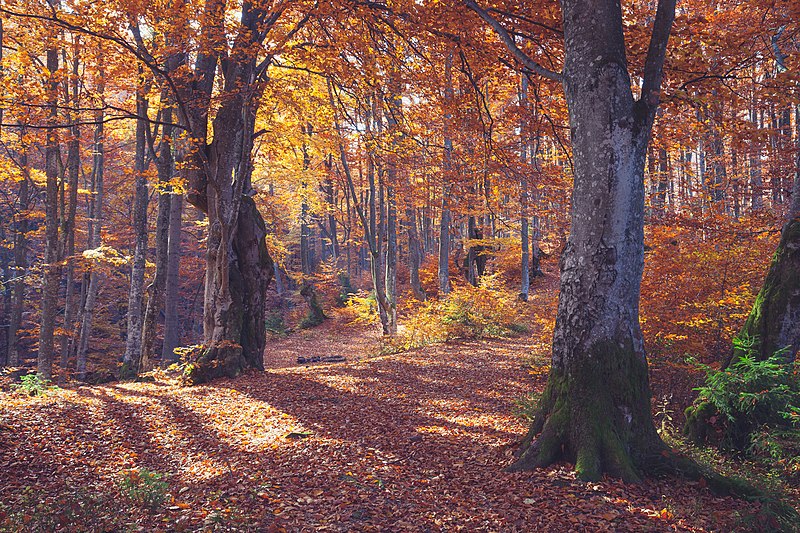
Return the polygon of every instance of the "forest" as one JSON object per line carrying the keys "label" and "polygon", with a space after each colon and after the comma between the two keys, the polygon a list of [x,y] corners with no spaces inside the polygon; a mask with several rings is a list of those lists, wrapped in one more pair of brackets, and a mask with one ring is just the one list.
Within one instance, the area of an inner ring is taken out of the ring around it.
{"label": "forest", "polygon": [[125,0],[4,0],[0,6],[0,531],[800,531],[800,46],[799,0]]}

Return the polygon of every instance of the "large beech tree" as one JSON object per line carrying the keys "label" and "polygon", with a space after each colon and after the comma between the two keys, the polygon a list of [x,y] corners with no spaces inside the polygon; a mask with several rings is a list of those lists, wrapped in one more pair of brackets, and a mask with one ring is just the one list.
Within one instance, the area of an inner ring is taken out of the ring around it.
{"label": "large beech tree", "polygon": [[563,73],[555,73],[532,60],[516,44],[505,28],[473,0],[464,2],[490,24],[528,73],[562,82],[568,106],[574,165],[574,185],[570,235],[561,260],[560,296],[553,341],[552,366],[541,403],[512,470],[544,466],[562,458],[573,461],[579,476],[586,479],[598,479],[604,472],[628,480],[637,480],[650,464],[661,460],[665,446],[653,426],[646,356],[639,320],[639,298],[644,259],[644,171],[646,152],[658,103],[667,43],[675,11],[675,0],[659,0],[638,99],[634,97],[627,59],[620,2],[613,0],[562,0],[564,60]]}

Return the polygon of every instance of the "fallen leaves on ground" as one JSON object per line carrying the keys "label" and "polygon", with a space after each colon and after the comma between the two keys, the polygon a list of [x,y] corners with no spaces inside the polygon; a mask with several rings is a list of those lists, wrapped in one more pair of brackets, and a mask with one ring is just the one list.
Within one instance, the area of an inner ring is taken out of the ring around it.
{"label": "fallen leaves on ground", "polygon": [[[504,473],[525,426],[511,415],[515,400],[531,390],[543,388],[547,375],[530,371],[520,363],[536,346],[525,339],[476,341],[429,347],[418,351],[343,364],[274,369],[191,389],[163,383],[145,384],[126,383],[61,390],[39,399],[7,394],[0,396],[0,497],[8,506],[0,509],[0,524],[14,513],[30,522],[72,524],[67,531],[110,530],[123,527],[153,531],[231,530],[284,531],[731,531],[743,517],[755,514],[753,504],[714,495],[698,484],[669,478],[628,486],[612,479],[590,484],[576,480],[568,464],[524,473]],[[142,468],[161,473],[170,486],[165,504],[153,510],[124,501],[119,483],[123,473]]]}

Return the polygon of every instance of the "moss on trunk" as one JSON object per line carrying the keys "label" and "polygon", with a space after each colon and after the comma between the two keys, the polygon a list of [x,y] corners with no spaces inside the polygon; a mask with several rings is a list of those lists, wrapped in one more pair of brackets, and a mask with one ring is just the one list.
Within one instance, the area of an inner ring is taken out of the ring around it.
{"label": "moss on trunk", "polygon": [[800,218],[787,223],[782,230],[780,242],[772,259],[768,273],[751,311],[735,342],[731,353],[722,368],[726,368],[748,352],[753,352],[758,360],[765,360],[781,350],[785,350],[787,359],[793,360],[800,344]]}
{"label": "moss on trunk", "polygon": [[188,384],[193,385],[209,382],[222,377],[232,378],[238,376],[245,369],[249,367],[246,363],[241,345],[228,342],[222,342],[210,347],[200,347],[189,355],[189,359],[184,372],[184,378]]}
{"label": "moss on trunk", "polygon": [[638,481],[651,463],[667,448],[657,435],[650,413],[650,393],[645,360],[635,353],[631,341],[623,343],[600,342],[592,346],[584,357],[573,358],[573,363],[562,368],[554,367],[551,371],[539,410],[521,447],[519,458],[509,469],[521,470],[544,466],[563,459],[574,463],[579,477],[589,480],[598,479],[605,473],[629,481]]}

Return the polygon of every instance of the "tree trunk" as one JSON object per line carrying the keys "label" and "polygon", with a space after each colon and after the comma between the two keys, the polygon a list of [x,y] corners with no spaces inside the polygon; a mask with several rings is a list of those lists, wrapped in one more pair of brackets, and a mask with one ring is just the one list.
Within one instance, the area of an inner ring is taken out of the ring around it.
{"label": "tree trunk", "polygon": [[528,106],[528,77],[523,73],[521,80],[519,97],[520,107],[526,111],[520,126],[520,135],[521,143],[520,158],[522,173],[520,184],[521,243],[521,281],[519,298],[523,301],[528,301],[530,286],[530,256],[529,233],[528,204],[529,197],[528,186],[527,158],[530,147],[527,114],[529,113]]}
{"label": "tree trunk", "polygon": [[450,291],[449,268],[449,257],[451,245],[450,238],[451,213],[449,205],[450,183],[452,179],[453,163],[453,142],[450,134],[452,127],[452,108],[454,101],[454,93],[452,76],[453,50],[451,50],[446,57],[444,71],[445,78],[444,99],[445,110],[443,124],[444,141],[441,212],[439,234],[438,274],[440,295],[447,295]]}
{"label": "tree trunk", "polygon": [[[145,153],[146,147],[146,134],[144,129],[148,127],[146,119],[137,119],[136,124],[136,140],[134,166],[134,189],[133,222],[135,245],[132,263],[128,304],[126,349],[123,358],[123,365],[120,378],[136,377],[140,370],[139,365],[142,347],[142,328],[144,293],[144,283],[148,237],[147,226],[147,213],[148,197],[146,172],[147,166]],[[147,117],[147,106],[144,87],[139,87],[137,94],[137,114],[141,117]]]}
{"label": "tree trunk", "polygon": [[[45,210],[45,235],[46,239],[43,269],[42,303],[37,364],[37,371],[46,380],[52,380],[53,343],[60,271],[59,261],[58,216],[59,142],[56,129],[48,129],[46,135],[45,160],[46,187]],[[47,85],[49,113],[49,121],[55,125],[58,120],[58,72],[59,67],[58,52],[53,44],[46,52],[46,63],[50,76]]]}
{"label": "tree trunk", "polygon": [[[68,153],[67,170],[68,180],[62,189],[66,194],[66,204],[62,202],[61,247],[64,252],[66,260],[66,284],[63,320],[63,333],[61,337],[61,356],[60,381],[66,381],[68,370],[68,364],[71,348],[75,344],[74,319],[75,310],[74,295],[74,267],[75,241],[75,219],[77,207],[77,194],[80,172],[80,128],[77,124],[70,127],[71,137],[68,146]],[[80,65],[78,51],[81,43],[76,42],[72,67],[72,87],[67,86],[67,93],[72,106],[76,109],[80,107],[79,94],[79,69]],[[72,111],[69,117],[71,124],[76,124],[80,118]]]}
{"label": "tree trunk", "polygon": [[169,183],[173,176],[175,168],[172,150],[172,141],[173,129],[170,123],[173,119],[171,109],[166,109],[162,115],[164,123],[162,140],[160,144],[157,162],[159,186],[155,241],[155,256],[156,264],[154,277],[147,289],[147,302],[143,320],[142,347],[140,353],[140,360],[137,366],[140,373],[151,369],[156,354],[155,346],[157,323],[157,316],[164,307],[164,293],[166,285],[171,214],[171,204],[173,197]]}
{"label": "tree trunk", "polygon": [[[28,267],[27,252],[27,233],[29,229],[28,214],[30,199],[30,179],[28,166],[27,147],[23,146],[19,158],[22,176],[22,180],[19,185],[18,213],[14,231],[14,272],[12,284],[12,294],[8,340],[8,366],[16,367],[19,363],[18,331],[21,330],[26,288],[25,279]],[[20,132],[21,140],[24,134]]]}
{"label": "tree trunk", "polygon": [[178,307],[180,298],[180,274],[182,225],[183,199],[181,195],[173,194],[170,204],[170,211],[167,266],[165,294],[165,304],[164,337],[161,356],[162,366],[168,366],[177,360],[174,349],[180,346],[180,333],[181,327],[180,316]]}
{"label": "tree trunk", "polygon": [[[192,360],[186,370],[187,379],[193,383],[208,381],[222,376],[233,377],[250,368],[263,369],[263,353],[266,345],[265,308],[266,291],[273,274],[273,264],[266,247],[266,227],[252,197],[254,191],[251,184],[253,140],[257,105],[266,83],[263,75],[268,65],[259,66],[249,52],[265,38],[264,19],[277,20],[280,13],[268,13],[256,6],[245,3],[241,16],[242,30],[237,36],[223,72],[224,78],[219,107],[213,120],[213,140],[207,145],[205,130],[208,107],[201,108],[192,119],[196,145],[192,155],[188,200],[208,215],[208,233],[204,303],[204,347]],[[199,70],[204,80],[202,99],[209,105],[216,64],[216,57],[198,59]]]}
{"label": "tree trunk", "polygon": [[416,218],[416,211],[410,199],[407,198],[405,211],[407,228],[409,255],[408,259],[409,263],[409,281],[415,298],[420,301],[425,301],[426,295],[424,290],[421,285],[419,273],[422,260],[422,246],[420,241]]}
{"label": "tree trunk", "polygon": [[[94,154],[92,176],[92,186],[93,198],[90,204],[90,231],[88,237],[87,248],[92,249],[102,246],[102,236],[104,189],[104,165],[105,161],[103,111],[101,110],[96,113],[95,117],[97,124],[94,135]],[[100,282],[99,273],[93,264],[90,271],[86,295],[81,314],[80,330],[76,353],[76,367],[77,379],[81,381],[86,379],[88,347],[92,332],[93,318]],[[101,82],[97,92],[102,96],[104,88],[103,79],[103,74],[101,70]]]}
{"label": "tree trunk", "polygon": [[582,479],[598,479],[604,472],[633,481],[665,450],[652,422],[646,358],[638,316],[639,295],[643,263],[644,166],[646,149],[658,99],[664,53],[674,13],[674,1],[660,1],[645,69],[642,100],[634,101],[627,69],[620,4],[613,2],[588,3],[577,0],[563,0],[565,51],[563,79],[569,114],[575,168],[571,234],[562,257],[559,305],[554,336],[551,372],[539,408],[512,470],[543,466],[563,458],[575,462],[576,471]]}

